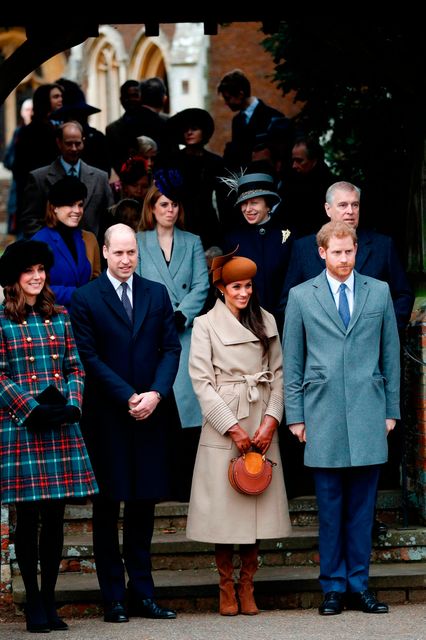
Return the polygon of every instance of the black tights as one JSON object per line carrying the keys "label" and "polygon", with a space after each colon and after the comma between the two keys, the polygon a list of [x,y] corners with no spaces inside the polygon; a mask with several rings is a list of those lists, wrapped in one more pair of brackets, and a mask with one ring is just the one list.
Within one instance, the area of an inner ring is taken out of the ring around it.
{"label": "black tights", "polygon": [[[54,594],[62,553],[64,536],[63,529],[65,501],[61,500],[43,500],[43,501],[16,503],[16,510],[17,518],[15,536],[15,553],[26,591],[27,611],[32,611],[33,615],[38,618],[38,613],[44,608],[45,613],[50,617],[56,611],[54,601]],[[39,592],[37,578],[37,570],[38,560],[40,561],[41,583],[41,588]],[[39,521],[41,524],[39,533]]]}

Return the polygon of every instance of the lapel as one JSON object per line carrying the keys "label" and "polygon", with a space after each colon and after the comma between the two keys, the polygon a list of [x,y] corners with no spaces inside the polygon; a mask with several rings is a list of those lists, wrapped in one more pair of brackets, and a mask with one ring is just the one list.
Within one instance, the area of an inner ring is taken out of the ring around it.
{"label": "lapel", "polygon": [[[63,261],[66,263],[66,267],[74,273],[78,282],[78,267],[69,250],[58,231],[53,230],[49,230],[49,241],[55,248],[55,252],[62,257]],[[78,242],[76,242],[78,263],[80,264],[80,247]]]}
{"label": "lapel", "polygon": [[327,314],[331,321],[345,334],[349,333],[358,320],[363,309],[368,296],[368,285],[361,275],[354,270],[354,299],[353,310],[349,324],[346,329],[339,314],[331,291],[326,276],[326,269],[322,273],[313,280],[312,285],[314,288],[314,295],[317,301]]}
{"label": "lapel", "polygon": [[87,203],[92,197],[95,190],[96,180],[93,175],[91,168],[85,162],[80,159],[80,180],[86,185],[87,189],[87,196],[85,200],[85,208],[87,207]]}
{"label": "lapel", "polygon": [[368,233],[364,230],[360,230],[357,235],[358,235],[358,245],[355,264],[356,264],[356,269],[358,272],[362,271],[363,266],[369,257],[372,251],[372,244],[371,239]]}
{"label": "lapel", "polygon": [[151,300],[151,295],[147,281],[142,278],[135,273],[133,274],[133,306],[134,312],[133,335],[134,338],[138,333],[147,314]]}
{"label": "lapel", "polygon": [[[145,237],[145,247],[147,255],[141,255],[142,273],[143,271],[143,264],[144,260],[150,259],[160,275],[161,280],[169,291],[177,299],[177,293],[174,281],[171,274],[170,269],[167,265],[159,243],[156,230],[152,230],[143,232],[143,236]],[[175,249],[175,245],[173,247],[172,261]]]}
{"label": "lapel", "polygon": [[107,275],[105,270],[98,278],[97,280],[99,284],[102,297],[107,306],[113,311],[116,316],[130,328],[131,324],[124,308],[124,307]]}
{"label": "lapel", "polygon": [[174,229],[173,248],[171,261],[169,266],[169,270],[172,280],[176,275],[179,270],[184,259],[186,254],[186,243],[184,233],[179,229],[175,227]]}
{"label": "lapel", "polygon": [[258,341],[258,338],[241,324],[221,300],[218,300],[213,308],[207,315],[210,324],[213,330],[224,345],[239,344]]}

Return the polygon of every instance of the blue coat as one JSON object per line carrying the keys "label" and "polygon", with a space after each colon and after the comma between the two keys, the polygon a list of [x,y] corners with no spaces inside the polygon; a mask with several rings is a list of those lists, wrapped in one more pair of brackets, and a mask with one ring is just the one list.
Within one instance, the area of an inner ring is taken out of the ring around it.
{"label": "blue coat", "polygon": [[174,311],[180,310],[186,318],[185,328],[179,335],[182,350],[179,367],[174,386],[174,391],[182,427],[201,426],[202,421],[200,406],[193,390],[192,384],[188,371],[188,361],[193,322],[194,318],[198,316],[203,308],[208,293],[209,283],[206,261],[200,237],[188,232],[183,231],[174,227],[173,249],[170,263],[168,267],[159,244],[156,230],[141,232],[137,234],[139,256],[138,261],[137,273],[148,279],[164,284],[167,288]]}
{"label": "blue coat", "polygon": [[44,227],[33,236],[33,240],[44,241],[51,247],[54,255],[54,264],[50,272],[50,285],[55,294],[56,302],[69,308],[73,291],[77,288],[89,282],[91,275],[91,266],[86,254],[86,248],[82,237],[82,233],[80,229],[75,229],[73,234],[77,252],[77,263],[74,259],[59,232],[55,229]]}
{"label": "blue coat", "polygon": [[[96,477],[101,491],[116,500],[144,499],[159,500],[169,495],[169,463],[167,447],[170,403],[168,399],[177,372],[181,347],[177,336],[171,304],[165,287],[133,274],[133,299],[134,321],[131,325],[123,305],[104,271],[99,277],[75,291],[72,298],[71,317],[78,349],[86,372],[86,383],[82,423]],[[153,414],[144,421],[136,421],[128,414],[128,400],[134,393],[157,390],[163,397]]]}
{"label": "blue coat", "polygon": [[[357,230],[358,244],[355,267],[359,273],[387,282],[389,286],[399,329],[404,329],[409,321],[414,301],[414,295],[404,270],[401,264],[392,239],[388,236],[372,231],[371,230]],[[289,266],[283,288],[279,307],[281,312],[285,311],[290,288],[318,275],[324,270],[325,264],[319,255],[315,235],[310,235],[299,239],[294,243]]]}
{"label": "blue coat", "polygon": [[387,440],[385,419],[390,418],[399,419],[400,349],[396,322],[388,284],[354,272],[355,279],[353,312],[347,331],[338,313],[324,270],[320,275],[290,290],[286,312],[283,344],[285,407],[287,424],[304,422],[306,429],[305,464],[312,467],[348,467],[381,464],[387,461]]}

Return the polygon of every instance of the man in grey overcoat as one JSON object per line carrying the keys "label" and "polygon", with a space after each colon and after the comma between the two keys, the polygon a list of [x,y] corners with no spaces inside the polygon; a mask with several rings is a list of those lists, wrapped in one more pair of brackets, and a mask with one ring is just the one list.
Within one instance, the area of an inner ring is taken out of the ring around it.
{"label": "man in grey overcoat", "polygon": [[387,461],[387,436],[400,416],[399,409],[400,356],[398,331],[388,283],[359,274],[354,269],[357,242],[355,229],[340,221],[326,223],[317,234],[318,253],[325,262],[325,270],[319,275],[291,289],[287,306],[283,339],[285,400],[286,419],[292,433],[306,443],[304,463],[313,470],[319,518],[320,581],[325,597],[318,610],[321,615],[340,614],[344,605],[370,613],[388,613],[388,606],[378,601],[368,588],[369,565],[375,502],[380,466]]}

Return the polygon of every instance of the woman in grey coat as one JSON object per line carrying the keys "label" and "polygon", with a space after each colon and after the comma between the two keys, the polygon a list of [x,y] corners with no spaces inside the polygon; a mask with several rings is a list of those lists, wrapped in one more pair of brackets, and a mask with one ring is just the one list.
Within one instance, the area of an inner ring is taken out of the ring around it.
{"label": "woman in grey coat", "polygon": [[192,329],[194,319],[202,310],[208,293],[209,285],[206,260],[200,237],[183,230],[184,213],[180,198],[180,193],[168,179],[168,172],[162,172],[162,179],[158,179],[149,190],[145,198],[141,220],[137,237],[139,255],[137,273],[145,278],[164,284],[168,291],[175,315],[175,320],[182,348],[178,373],[173,388],[178,410],[181,426],[183,430],[179,437],[181,486],[178,498],[188,501],[190,485],[201,423],[201,410],[188,373],[188,360]]}
{"label": "woman in grey coat", "polygon": [[[220,614],[225,615],[236,615],[238,611],[233,574],[233,545],[238,543],[241,566],[238,584],[238,594],[241,614],[252,615],[259,613],[253,595],[253,580],[258,564],[258,541],[263,538],[277,538],[289,535],[290,525],[277,431],[283,412],[282,351],[276,323],[272,315],[260,307],[254,294],[252,280],[256,272],[256,265],[251,259],[229,255],[214,258],[212,263],[213,283],[222,292],[223,300],[219,299],[212,310],[195,320],[189,360],[189,369],[195,391],[201,404],[203,423],[194,471],[187,523],[187,538],[215,544],[215,554],[220,580]],[[230,459],[249,450],[253,446],[276,463],[270,485],[259,497],[239,494],[229,483],[227,471]]]}

